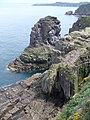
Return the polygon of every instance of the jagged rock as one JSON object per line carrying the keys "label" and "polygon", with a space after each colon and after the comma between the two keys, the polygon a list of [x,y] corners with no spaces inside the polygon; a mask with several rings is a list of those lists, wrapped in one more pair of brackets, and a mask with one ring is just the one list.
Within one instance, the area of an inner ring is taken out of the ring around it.
{"label": "jagged rock", "polygon": [[60,22],[57,18],[57,17],[48,16],[46,17],[41,19],[36,23],[32,29],[30,36],[30,46],[36,46],[38,44],[45,43],[43,44],[48,44],[48,43],[52,45],[55,45],[55,43],[59,37],[61,35],[59,34],[61,30],[60,26]]}
{"label": "jagged rock", "polygon": [[68,11],[64,14],[67,15],[73,15],[73,11]]}

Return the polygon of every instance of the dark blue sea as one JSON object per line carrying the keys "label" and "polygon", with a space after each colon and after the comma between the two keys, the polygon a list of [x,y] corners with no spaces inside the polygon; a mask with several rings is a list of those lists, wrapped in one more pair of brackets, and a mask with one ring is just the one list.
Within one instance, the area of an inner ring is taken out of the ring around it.
{"label": "dark blue sea", "polygon": [[0,87],[3,87],[24,79],[26,79],[32,75],[34,73],[17,73],[11,72],[7,69],[7,65],[23,52],[24,48],[28,46],[30,41],[30,37],[29,39],[31,29],[33,26],[39,19],[48,15],[54,16],[58,17],[58,18],[61,22],[61,29],[62,29],[61,33],[62,37],[64,34],[67,34],[69,29],[72,25],[78,18],[74,16],[68,16],[64,15],[66,11],[73,10],[71,11],[75,11],[78,8],[74,7],[50,7],[52,6],[45,7],[47,6],[41,7],[32,6],[29,4],[0,4]]}

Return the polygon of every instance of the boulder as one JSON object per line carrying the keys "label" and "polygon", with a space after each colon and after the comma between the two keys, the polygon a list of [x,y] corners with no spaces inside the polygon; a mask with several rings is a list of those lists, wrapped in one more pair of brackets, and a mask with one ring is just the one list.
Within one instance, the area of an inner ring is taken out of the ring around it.
{"label": "boulder", "polygon": [[68,11],[64,14],[67,15],[73,15],[73,11]]}

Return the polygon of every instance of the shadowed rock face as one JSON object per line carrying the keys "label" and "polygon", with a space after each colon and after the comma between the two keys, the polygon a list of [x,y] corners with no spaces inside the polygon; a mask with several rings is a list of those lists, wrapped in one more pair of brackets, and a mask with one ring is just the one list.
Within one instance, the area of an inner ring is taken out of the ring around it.
{"label": "shadowed rock face", "polygon": [[[35,76],[25,81],[20,82],[20,83],[9,86],[5,88],[1,88],[0,91],[0,120],[48,120],[50,118],[54,117],[57,112],[60,108],[57,108],[53,102],[49,101],[46,102],[46,96],[43,94],[42,93],[40,85],[40,81],[37,80],[38,79],[40,80],[40,75],[35,75]],[[35,82],[38,81],[38,83]]]}
{"label": "shadowed rock face", "polygon": [[45,43],[43,44],[48,44],[48,43],[52,45],[55,45],[57,39],[59,38],[60,34],[59,34],[61,30],[60,25],[60,21],[56,18],[58,17],[54,17],[48,16],[46,17],[41,19],[36,23],[32,29],[30,36],[30,46],[36,46],[38,44]]}

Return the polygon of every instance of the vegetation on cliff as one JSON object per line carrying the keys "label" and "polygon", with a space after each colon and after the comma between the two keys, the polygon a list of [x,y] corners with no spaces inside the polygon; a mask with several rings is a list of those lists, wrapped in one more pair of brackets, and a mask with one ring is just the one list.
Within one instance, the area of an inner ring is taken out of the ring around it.
{"label": "vegetation on cliff", "polygon": [[69,32],[76,31],[77,31],[87,28],[85,27],[90,27],[90,16],[85,16],[87,17],[81,17],[73,24],[72,28],[69,29]]}
{"label": "vegetation on cliff", "polygon": [[[90,112],[89,113],[90,107],[90,94],[89,96],[90,90],[90,37],[90,27],[88,27],[80,31],[74,31],[66,35],[62,38],[61,38],[59,33],[61,29],[60,28],[60,21],[58,21],[56,17],[55,17],[48,16],[42,19],[41,19],[36,23],[32,29],[30,36],[30,44],[19,57],[11,63],[8,66],[11,71],[22,72],[22,71],[41,70],[47,70],[43,73],[38,75],[35,75],[30,78],[26,81],[21,82],[17,85],[19,85],[23,86],[24,91],[28,91],[30,92],[26,94],[25,101],[27,101],[27,97],[29,102],[25,107],[27,106],[29,110],[24,109],[23,111],[25,111],[23,115],[24,116],[25,116],[27,110],[27,113],[30,117],[33,120],[38,119],[36,120],[41,120],[50,119],[56,116],[58,110],[59,111],[64,104],[68,102],[67,107],[63,108],[62,113],[61,113],[54,119],[59,120],[83,120],[88,120]],[[19,98],[19,101],[23,100],[23,96],[21,91]],[[1,118],[6,117],[4,116],[8,114],[5,111],[5,115],[1,114]],[[17,114],[18,119],[19,117],[22,113],[21,111]],[[16,114],[10,116],[10,118],[16,117],[16,115]],[[80,18],[83,19],[89,19],[89,17],[83,17],[85,18]],[[16,95],[18,96],[17,91],[14,90]],[[51,104],[50,105],[50,110],[49,107],[47,103]],[[41,112],[36,113],[39,109]],[[33,94],[31,95],[27,95],[31,93],[33,92]],[[33,102],[35,102],[35,108]],[[35,119],[35,115],[37,116]],[[55,111],[53,112],[50,111]]]}
{"label": "vegetation on cliff", "polygon": [[79,93],[75,94],[76,95],[71,98],[71,99],[67,104],[67,105],[63,107],[62,112],[61,111],[58,115],[54,120],[89,120],[90,118],[90,77],[88,81],[89,82],[84,83],[84,84]]}
{"label": "vegetation on cliff", "polygon": [[82,5],[76,10],[74,14],[77,15],[85,15],[90,16],[90,4],[86,4]]}

